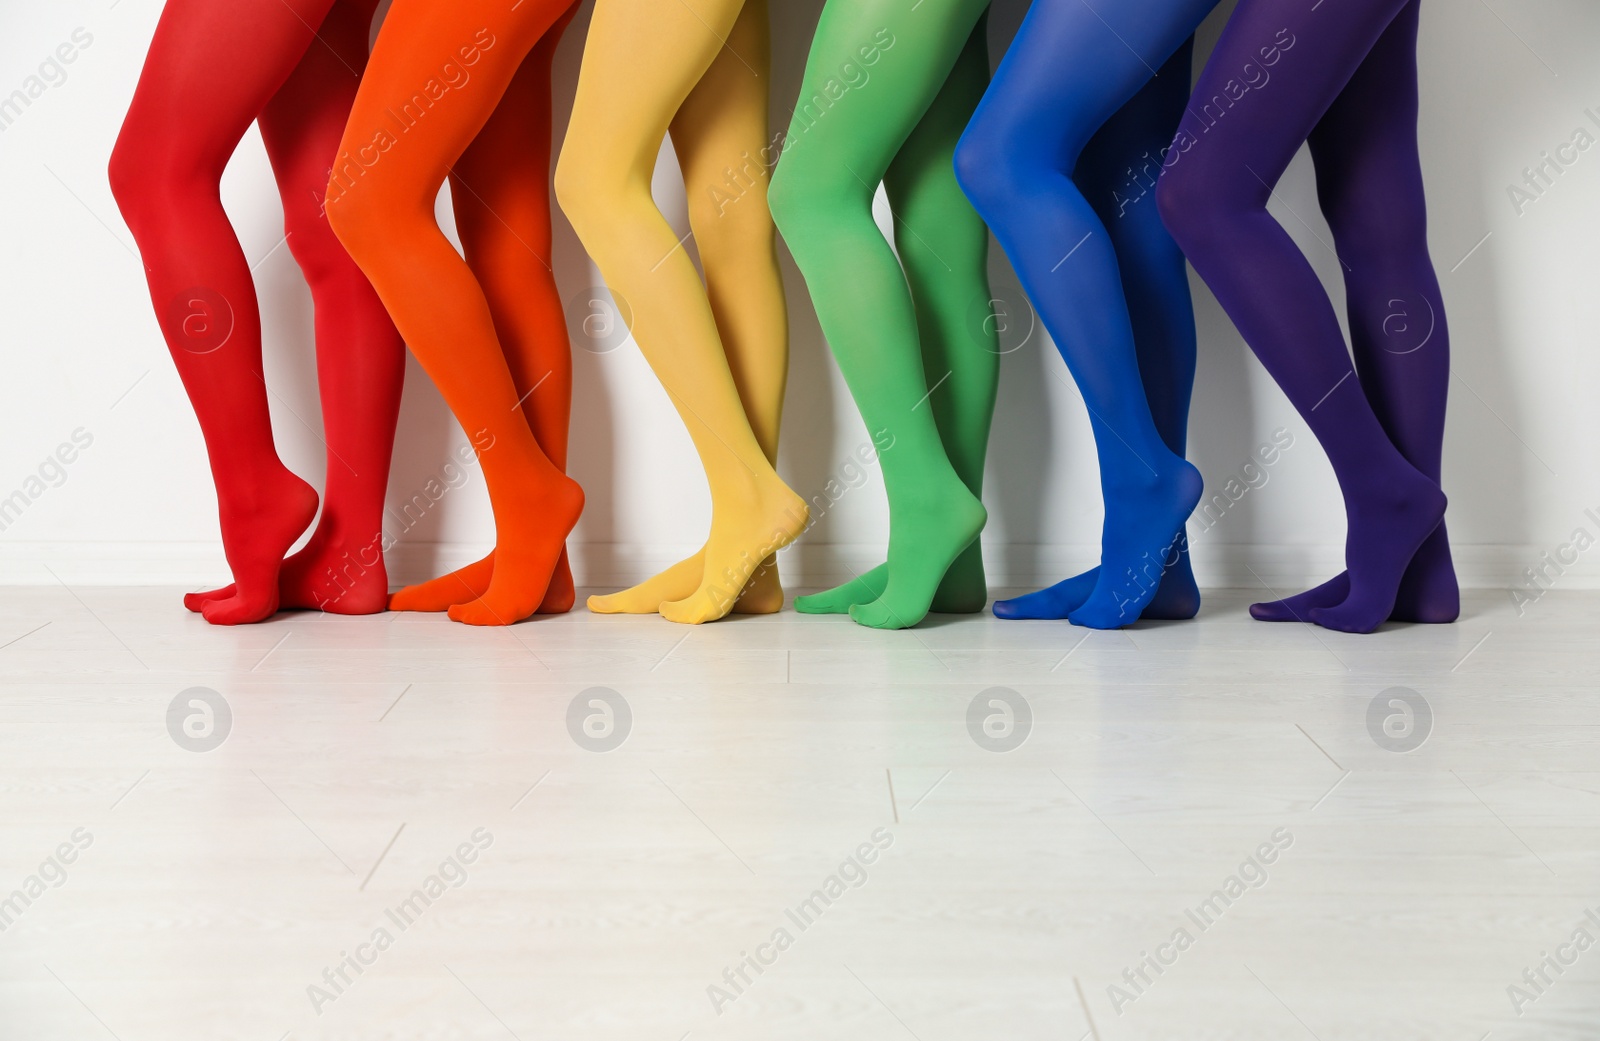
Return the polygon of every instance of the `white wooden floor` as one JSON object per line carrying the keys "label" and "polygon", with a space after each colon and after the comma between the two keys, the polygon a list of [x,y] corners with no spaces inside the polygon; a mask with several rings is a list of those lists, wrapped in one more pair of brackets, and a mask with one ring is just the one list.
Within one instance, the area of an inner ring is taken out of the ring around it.
{"label": "white wooden floor", "polygon": [[[1393,628],[1370,638],[1249,621],[1242,591],[1213,594],[1200,621],[1089,635],[1064,624],[937,618],[912,633],[884,633],[791,613],[687,629],[656,619],[568,615],[492,632],[409,614],[355,620],[294,614],[257,627],[217,630],[181,610],[177,590],[0,590],[0,901],[0,974],[0,1037],[7,1041],[312,1041],[316,1039],[881,1039],[1539,1041],[1600,1038],[1600,951],[1566,946],[1580,927],[1600,942],[1600,594],[1551,593],[1518,617],[1507,594],[1476,593],[1458,626]],[[1536,992],[1522,973],[1563,951],[1574,962]],[[1138,979],[1145,952],[1173,962]],[[1230,906],[1211,895],[1238,875]],[[868,843],[872,863],[845,863]],[[1408,717],[1390,700],[1431,709]]]}

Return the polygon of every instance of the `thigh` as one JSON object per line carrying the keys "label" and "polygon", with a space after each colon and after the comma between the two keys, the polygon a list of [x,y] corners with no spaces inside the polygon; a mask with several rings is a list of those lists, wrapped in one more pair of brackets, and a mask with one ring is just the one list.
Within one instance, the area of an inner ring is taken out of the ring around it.
{"label": "thigh", "polygon": [[1301,146],[1309,139],[1408,0],[1342,0],[1286,14],[1279,0],[1240,0],[1198,82],[1179,133],[1180,162],[1187,174],[1231,193],[1265,199]]}
{"label": "thigh", "polygon": [[1309,139],[1317,173],[1319,196],[1331,216],[1355,209],[1386,208],[1384,194],[1372,190],[1384,186],[1420,189],[1421,175],[1417,136],[1419,97],[1416,46],[1420,0],[1411,0],[1392,21],[1313,130]]}
{"label": "thigh", "polygon": [[409,202],[430,207],[450,169],[482,131],[533,48],[568,9],[571,0],[525,0],[508,11],[502,4],[473,0],[438,3],[433,0],[396,0],[387,16],[362,83],[334,169],[329,197],[336,197],[366,175],[378,176],[390,191],[410,196]]}
{"label": "thigh", "polygon": [[168,0],[157,27],[128,116],[127,129],[137,137],[159,138],[163,152],[188,155],[211,166],[217,176],[241,138],[296,69],[334,0],[237,0],[222,5],[208,0]]}
{"label": "thigh", "polygon": [[368,59],[368,43],[377,0],[337,0],[316,32],[315,40],[304,52],[289,78],[271,98],[257,118],[267,152],[284,191],[298,191],[304,181],[315,185],[317,199],[292,199],[296,205],[306,201],[315,207],[326,184],[327,172],[342,136]]}
{"label": "thigh", "polygon": [[[976,116],[990,139],[1023,146],[1052,160],[1059,169],[1069,173],[1094,134],[1161,72],[1213,8],[1218,0],[1130,0],[1114,5],[1089,5],[1079,0],[1036,0],[994,77],[994,82]],[[1187,93],[1187,79],[1171,88]]]}
{"label": "thigh", "polygon": [[770,29],[767,0],[747,0],[722,49],[686,98],[670,124],[670,133],[690,193],[709,192],[714,186],[726,187],[728,169],[753,177],[765,176],[769,161],[768,116],[771,63]]}
{"label": "thigh", "polygon": [[522,244],[537,255],[547,268],[550,240],[549,174],[552,126],[551,78],[554,53],[578,6],[574,1],[524,60],[487,122],[453,167],[451,174],[453,203],[459,231],[470,261],[478,240],[499,233],[529,239]]}
{"label": "thigh", "polygon": [[902,0],[828,0],[815,35],[790,129],[783,145],[783,162],[791,167],[789,177],[875,189],[945,86],[989,0],[924,0],[910,5]]}
{"label": "thigh", "polygon": [[[987,42],[987,18],[981,16],[952,70],[933,101],[894,159],[885,175],[885,188],[897,213],[918,198],[920,192],[961,194],[954,177],[953,156],[961,136],[988,87],[990,76]],[[975,223],[978,219],[974,212],[969,215]],[[957,216],[968,216],[958,209]]]}
{"label": "thigh", "polygon": [[580,152],[586,168],[648,177],[673,119],[726,47],[751,77],[756,75],[756,63],[727,43],[746,0],[596,0],[565,148]]}

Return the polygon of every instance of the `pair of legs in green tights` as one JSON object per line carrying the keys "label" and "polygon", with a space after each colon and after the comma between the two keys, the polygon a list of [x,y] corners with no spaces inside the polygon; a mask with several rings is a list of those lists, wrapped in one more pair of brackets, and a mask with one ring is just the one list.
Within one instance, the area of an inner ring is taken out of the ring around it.
{"label": "pair of legs in green tights", "polygon": [[[988,231],[955,180],[954,149],[990,81],[984,18],[989,0],[830,0],[823,11],[788,137],[769,195],[773,215],[806,280],[824,332],[874,442],[893,445],[879,455],[892,518],[887,563],[834,590],[796,599],[797,610],[810,613],[845,613],[861,624],[894,630],[917,624],[930,612],[981,612],[988,597],[978,536],[987,518],[979,499],[997,386],[1000,348],[994,322],[972,321],[975,307],[988,307]],[[891,246],[872,218],[873,197],[882,183],[895,216],[895,247]]]}

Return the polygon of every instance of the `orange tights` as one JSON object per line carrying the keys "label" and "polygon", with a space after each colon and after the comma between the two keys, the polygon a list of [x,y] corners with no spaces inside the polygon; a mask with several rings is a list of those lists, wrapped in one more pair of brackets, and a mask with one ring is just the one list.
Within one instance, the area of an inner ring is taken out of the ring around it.
{"label": "orange tights", "polygon": [[[565,473],[571,393],[569,338],[550,263],[551,64],[555,48],[575,9],[574,0],[525,0],[517,5],[395,0],[373,51],[328,187],[328,213],[335,232],[373,284],[415,357],[432,378],[479,454],[496,522],[497,548],[487,559],[394,595],[392,609],[448,612],[453,620],[480,625],[510,624],[536,613],[566,612],[575,598],[564,544],[582,509],[583,492]],[[455,251],[433,217],[437,194],[448,177],[465,260]]]}

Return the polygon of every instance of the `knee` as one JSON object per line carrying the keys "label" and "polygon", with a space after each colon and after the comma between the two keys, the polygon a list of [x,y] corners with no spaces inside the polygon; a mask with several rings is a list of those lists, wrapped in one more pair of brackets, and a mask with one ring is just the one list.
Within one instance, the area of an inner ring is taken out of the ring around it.
{"label": "knee", "polygon": [[133,228],[135,214],[145,194],[147,182],[144,176],[145,166],[141,161],[128,135],[124,133],[117,141],[109,161],[108,176],[113,196],[127,223]]}
{"label": "knee", "polygon": [[1001,236],[1020,220],[1027,221],[1029,208],[1017,204],[1050,188],[1051,179],[1059,179],[1071,170],[1070,161],[1063,169],[1063,155],[1076,155],[1076,149],[1058,142],[1047,148],[1037,141],[1028,139],[1017,128],[1006,126],[998,116],[988,116],[981,110],[957,143],[954,156],[955,176],[964,194],[987,224]]}
{"label": "knee", "polygon": [[955,175],[963,191],[976,209],[990,223],[1018,198],[1021,187],[1017,174],[1021,155],[1001,133],[980,115],[967,129],[957,145],[954,157]]}
{"label": "knee", "polygon": [[1156,201],[1163,223],[1173,238],[1187,254],[1202,251],[1219,244],[1229,227],[1265,209],[1270,191],[1246,171],[1238,169],[1236,177],[1216,174],[1198,157],[1186,161],[1182,159],[1168,168],[1157,184]]}
{"label": "knee", "polygon": [[364,269],[386,254],[385,244],[391,242],[401,210],[399,201],[379,174],[363,169],[359,171],[342,170],[336,167],[327,186],[323,206],[323,213],[333,234],[348,253]]}
{"label": "knee", "polygon": [[317,202],[314,190],[294,191],[286,201],[284,226],[287,246],[308,283],[314,286],[347,276],[360,277],[349,253],[339,240],[331,226],[331,218]]}
{"label": "knee", "polygon": [[593,162],[584,157],[581,150],[570,146],[563,149],[557,164],[553,186],[558,204],[585,245],[590,246],[615,215],[613,207],[607,205],[607,197],[614,187],[615,174],[606,170],[603,164]]}
{"label": "knee", "polygon": [[214,193],[220,185],[221,169],[219,164],[203,162],[200,156],[181,156],[162,133],[130,124],[125,125],[117,141],[108,165],[109,183],[120,212],[137,239],[167,227],[174,209],[203,197],[208,189]]}
{"label": "knee", "polygon": [[798,232],[802,212],[810,207],[813,201],[805,189],[803,176],[792,175],[793,164],[787,160],[779,164],[769,183],[767,201],[770,213],[775,225],[786,239]]}
{"label": "knee", "polygon": [[768,205],[774,222],[798,263],[805,266],[813,257],[820,261],[832,252],[835,234],[856,219],[872,222],[871,207],[876,185],[863,184],[852,176],[848,183],[813,162],[806,162],[797,151],[780,163],[769,188]]}
{"label": "knee", "polygon": [[770,183],[764,175],[757,180],[726,185],[709,185],[690,193],[688,204],[689,217],[703,261],[711,264],[715,258],[748,257],[754,252],[771,251],[775,236],[775,228],[769,201]]}

